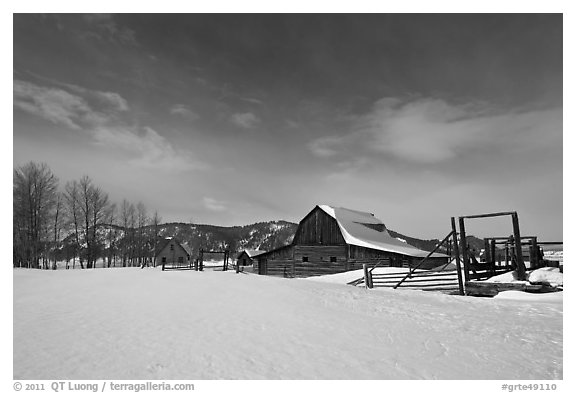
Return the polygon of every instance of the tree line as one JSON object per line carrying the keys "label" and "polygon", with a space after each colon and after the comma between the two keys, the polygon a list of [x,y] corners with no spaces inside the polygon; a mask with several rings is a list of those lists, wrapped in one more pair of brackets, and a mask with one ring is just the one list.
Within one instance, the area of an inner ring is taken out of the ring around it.
{"label": "tree line", "polygon": [[134,204],[124,199],[120,205],[110,201],[108,194],[94,183],[90,177],[84,176],[78,180],[69,181],[61,189],[59,180],[46,163],[30,162],[13,170],[13,266],[18,267],[57,269],[59,260],[65,262],[65,268],[75,268],[77,263],[83,269],[96,268],[96,261],[102,261],[102,267],[123,267],[156,265],[155,256],[160,239],[159,234],[161,219],[156,211],[150,216],[144,204],[140,202]]}

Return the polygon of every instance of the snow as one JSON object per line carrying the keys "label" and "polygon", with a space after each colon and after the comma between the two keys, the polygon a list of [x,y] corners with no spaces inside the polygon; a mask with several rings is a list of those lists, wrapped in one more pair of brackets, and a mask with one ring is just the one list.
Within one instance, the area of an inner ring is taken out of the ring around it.
{"label": "snow", "polygon": [[[318,205],[319,208],[336,220],[342,235],[346,243],[367,248],[413,256],[425,257],[429,252],[421,250],[395,238],[390,235],[386,229],[382,232],[369,229],[362,224],[384,224],[380,220],[375,217],[371,213],[355,211],[344,208],[337,208],[325,205]],[[445,254],[435,253],[435,256],[444,257]]]}
{"label": "snow", "polygon": [[46,271],[15,269],[13,275],[14,379],[148,379],[474,379],[539,380],[563,378],[562,302],[531,302],[452,296],[428,292],[384,289],[377,291],[326,282],[290,279],[207,270],[163,272],[159,269],[114,269]]}
{"label": "snow", "polygon": [[[348,271],[341,273],[319,276],[308,277],[304,279],[306,280],[342,284],[346,284],[360,278],[364,277],[363,269],[354,270]],[[408,268],[388,267],[378,267],[372,270],[372,274],[397,273],[406,274],[409,270]],[[425,270],[418,269],[414,272],[421,272]]]}
{"label": "snow", "polygon": [[535,302],[557,303],[562,304],[563,300],[563,292],[555,292],[538,294],[521,291],[509,290],[511,291],[504,291],[497,294],[493,299],[504,300],[514,300],[525,301],[534,303]]}
{"label": "snow", "polygon": [[563,273],[560,272],[558,268],[549,267],[545,267],[533,271],[529,273],[529,281],[534,284],[539,283],[543,283],[548,284],[555,287],[563,286]]}
{"label": "snow", "polygon": [[563,286],[563,273],[560,272],[558,268],[550,267],[542,268],[527,272],[527,281],[522,281],[517,279],[517,273],[514,271],[507,272],[487,279],[488,282],[506,283],[547,284],[554,287]]}

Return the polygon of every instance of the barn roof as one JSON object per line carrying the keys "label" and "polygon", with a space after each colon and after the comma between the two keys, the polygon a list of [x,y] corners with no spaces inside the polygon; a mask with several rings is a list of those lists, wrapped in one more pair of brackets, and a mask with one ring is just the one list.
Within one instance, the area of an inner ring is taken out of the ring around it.
{"label": "barn roof", "polygon": [[[334,207],[326,205],[318,205],[319,208],[336,220],[346,243],[362,247],[401,254],[416,257],[424,257],[430,253],[419,249],[391,236],[383,223],[371,213],[358,211],[340,207]],[[446,257],[446,255],[439,253],[434,253],[432,257]]]}

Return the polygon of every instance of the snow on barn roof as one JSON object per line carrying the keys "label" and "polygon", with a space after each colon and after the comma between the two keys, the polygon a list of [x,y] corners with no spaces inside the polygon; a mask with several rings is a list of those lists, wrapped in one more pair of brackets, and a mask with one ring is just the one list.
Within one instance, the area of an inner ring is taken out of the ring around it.
{"label": "snow on barn roof", "polygon": [[[318,205],[318,207],[336,220],[346,243],[362,247],[401,254],[416,257],[423,257],[428,256],[429,252],[419,249],[391,236],[387,230],[383,222],[376,218],[372,213],[357,211],[340,207],[334,207],[326,205]],[[434,253],[432,257],[446,257],[446,255],[439,253]]]}

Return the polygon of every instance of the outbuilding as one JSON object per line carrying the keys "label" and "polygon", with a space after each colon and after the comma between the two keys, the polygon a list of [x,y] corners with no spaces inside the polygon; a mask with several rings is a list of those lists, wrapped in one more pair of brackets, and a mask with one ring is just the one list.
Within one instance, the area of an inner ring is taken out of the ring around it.
{"label": "outbuilding", "polygon": [[189,246],[180,242],[175,238],[170,237],[165,239],[159,248],[160,251],[156,255],[156,259],[163,267],[179,267],[189,265],[192,257],[192,251]]}
{"label": "outbuilding", "polygon": [[266,252],[265,250],[244,250],[238,255],[237,260],[238,267],[239,266],[249,266],[253,265],[254,259],[257,256]]}

